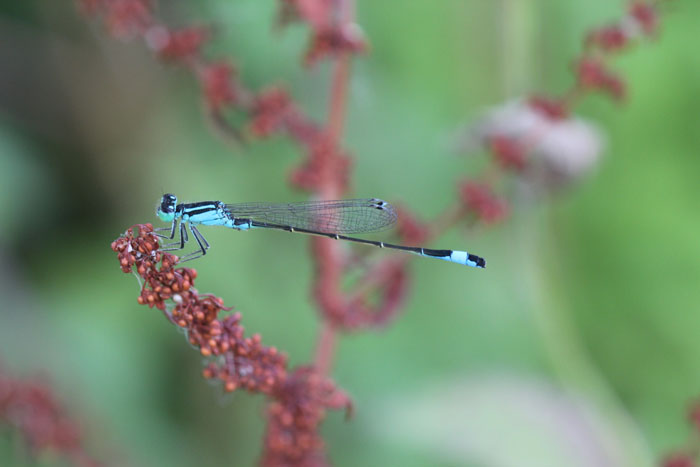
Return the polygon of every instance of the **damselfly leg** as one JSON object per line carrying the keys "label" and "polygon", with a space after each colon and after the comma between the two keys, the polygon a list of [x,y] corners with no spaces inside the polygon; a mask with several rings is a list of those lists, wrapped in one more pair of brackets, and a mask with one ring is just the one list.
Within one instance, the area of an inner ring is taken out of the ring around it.
{"label": "damselfly leg", "polygon": [[[154,229],[154,231],[155,235],[161,238],[166,238],[171,240],[174,239],[177,225],[178,222],[177,219],[173,219],[171,227],[163,227]],[[164,235],[157,232],[162,232],[165,231],[170,231],[170,235]]]}
{"label": "damselfly leg", "polygon": [[[200,247],[195,251],[182,256],[179,261],[180,263],[201,257],[205,255],[207,250],[210,246],[208,242],[195,226],[191,224],[189,224],[190,231]],[[161,251],[176,251],[184,249],[185,245],[189,240],[189,236],[187,232],[187,226],[185,222],[179,222],[179,240],[172,243],[162,245]],[[165,235],[157,234],[160,238],[173,239],[175,236],[177,221],[174,221],[171,230],[171,236],[169,237]]]}
{"label": "damselfly leg", "polygon": [[[179,239],[174,242],[161,245],[161,251],[173,251],[183,249],[188,240],[187,233],[185,229],[185,223],[180,221],[179,226]],[[160,235],[161,238],[172,239],[175,237],[174,233],[172,237]],[[173,228],[173,232],[177,229]]]}
{"label": "damselfly leg", "polygon": [[208,242],[204,237],[194,225],[190,224],[189,227],[191,231],[193,236],[197,242],[200,248],[200,250],[189,253],[185,255],[180,258],[179,263],[192,260],[200,257],[206,255],[207,251],[210,246]]}

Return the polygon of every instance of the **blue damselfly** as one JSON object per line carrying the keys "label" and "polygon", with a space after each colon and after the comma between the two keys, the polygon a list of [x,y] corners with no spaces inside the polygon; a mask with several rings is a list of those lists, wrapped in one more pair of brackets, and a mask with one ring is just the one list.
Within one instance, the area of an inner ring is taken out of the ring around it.
{"label": "blue damselfly", "polygon": [[188,261],[205,255],[210,246],[196,225],[217,225],[239,230],[248,230],[254,228],[267,228],[322,236],[408,252],[470,266],[484,268],[487,262],[482,258],[464,251],[426,248],[393,244],[347,236],[346,234],[356,234],[380,231],[389,228],[396,222],[397,214],[391,205],[380,199],[357,199],[330,201],[315,201],[291,203],[249,203],[227,204],[220,201],[209,201],[177,204],[177,197],[172,194],[164,194],[155,211],[161,220],[172,223],[170,228],[155,229],[161,232],[170,230],[169,235],[157,234],[163,238],[174,240],[179,227],[179,241],[163,245],[163,251],[182,250],[189,239],[188,227],[200,249],[181,257],[180,261]]}

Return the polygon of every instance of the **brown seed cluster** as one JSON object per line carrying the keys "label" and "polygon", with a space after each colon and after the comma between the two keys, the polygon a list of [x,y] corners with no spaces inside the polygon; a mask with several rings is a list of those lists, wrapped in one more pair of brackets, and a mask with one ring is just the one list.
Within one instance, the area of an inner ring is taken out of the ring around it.
{"label": "brown seed cluster", "polygon": [[632,0],[628,6],[626,15],[619,21],[594,29],[588,34],[585,44],[588,48],[597,48],[605,52],[614,52],[622,50],[632,42],[644,36],[652,36],[657,32],[659,20],[659,6],[666,0]]}
{"label": "brown seed cluster", "polygon": [[479,220],[485,224],[492,224],[500,221],[506,217],[508,213],[508,206],[507,202],[496,195],[488,184],[470,180],[462,182],[459,188],[461,200],[467,211],[474,214]]}
{"label": "brown seed cluster", "polygon": [[352,406],[349,397],[329,379],[319,374],[311,367],[300,367],[291,373],[287,373],[287,358],[274,347],[262,346],[260,334],[245,338],[240,312],[220,317],[220,311],[229,311],[218,297],[198,293],[194,288],[195,270],[175,267],[178,257],[159,251],[159,243],[151,224],[140,224],[128,229],[123,236],[112,242],[112,249],[117,252],[120,266],[124,272],[136,271],[144,281],[138,302],[161,310],[173,324],[185,329],[190,343],[212,360],[203,370],[203,377],[222,381],[227,392],[240,388],[265,394],[271,399],[268,411],[268,423],[263,460],[264,465],[294,465],[315,466],[327,465],[322,442],[318,429],[327,409],[345,409],[348,414]]}
{"label": "brown seed cluster", "polygon": [[268,420],[262,464],[266,466],[306,466],[311,467],[328,465],[324,449],[324,443],[318,431],[319,427],[325,416],[325,409],[345,409],[348,417],[352,412],[352,404],[346,393],[336,387],[333,382],[317,373],[313,367],[304,366],[297,368],[275,392],[275,401],[269,404],[267,412]]}
{"label": "brown seed cluster", "polygon": [[232,391],[240,387],[250,391],[268,394],[286,377],[287,358],[274,347],[262,346],[260,335],[245,338],[240,313],[219,317],[220,311],[230,311],[219,297],[199,293],[193,288],[196,271],[188,268],[174,268],[178,257],[158,250],[159,242],[150,224],[140,224],[127,230],[124,235],[112,243],[112,249],[117,252],[121,268],[125,273],[135,270],[144,281],[138,302],[161,310],[172,323],[186,330],[189,342],[205,357],[213,357],[203,372],[204,378],[221,380],[226,391]]}
{"label": "brown seed cluster", "polygon": [[306,161],[299,167],[292,171],[289,180],[291,184],[300,189],[313,192],[320,190],[326,179],[330,177],[335,181],[340,192],[346,192],[349,184],[349,176],[352,159],[331,139],[322,135],[308,144],[308,152]]}
{"label": "brown seed cluster", "polygon": [[361,30],[358,25],[354,23],[342,25],[335,25],[314,30],[310,45],[304,58],[304,62],[306,66],[313,66],[320,60],[327,58],[336,58],[344,54],[359,54],[367,51],[368,45]]}
{"label": "brown seed cluster", "polygon": [[283,89],[279,87],[271,87],[261,91],[254,99],[251,111],[250,131],[255,136],[261,138],[269,137],[282,128],[286,120],[293,118],[294,113],[292,100],[287,92]]}
{"label": "brown seed cluster", "polygon": [[72,465],[83,466],[95,466],[99,465],[96,461],[90,458],[83,450],[81,433],[76,423],[66,414],[64,410],[56,400],[49,386],[43,382],[13,378],[0,368],[0,426],[7,425],[21,433],[29,448],[34,455],[51,451],[69,459]]}
{"label": "brown seed cluster", "polygon": [[283,26],[289,23],[297,21],[305,23],[311,30],[311,39],[304,58],[304,65],[313,66],[319,61],[325,59],[335,59],[346,54],[359,54],[368,51],[368,44],[363,32],[356,23],[344,21],[339,21],[338,14],[342,8],[339,3],[327,0],[279,0],[279,24]]}

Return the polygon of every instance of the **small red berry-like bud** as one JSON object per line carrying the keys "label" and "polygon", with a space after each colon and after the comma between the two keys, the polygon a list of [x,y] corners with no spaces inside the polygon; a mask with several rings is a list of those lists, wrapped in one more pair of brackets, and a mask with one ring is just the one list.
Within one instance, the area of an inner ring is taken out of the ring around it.
{"label": "small red berry-like bud", "polygon": [[582,89],[604,91],[616,99],[622,99],[625,94],[625,86],[622,80],[607,69],[605,64],[600,60],[588,57],[585,57],[578,62],[576,69],[579,84]]}
{"label": "small red berry-like bud", "polygon": [[586,44],[590,46],[596,46],[603,50],[608,52],[617,51],[625,47],[628,42],[628,37],[625,30],[619,25],[612,25],[595,30],[589,34],[586,40]]}
{"label": "small red berry-like bud", "polygon": [[513,139],[502,136],[493,136],[489,142],[490,150],[498,164],[504,169],[511,169],[517,171],[521,171],[525,169],[526,165],[526,149],[523,144],[517,142]]}
{"label": "small red berry-like bud", "polygon": [[173,31],[169,31],[163,27],[159,28],[152,28],[146,35],[147,44],[164,60],[182,60],[193,56],[197,54],[201,46],[209,37],[209,32],[207,29],[194,27]]}
{"label": "small red berry-like bud", "polygon": [[224,62],[212,63],[207,65],[202,72],[200,78],[207,103],[211,109],[217,112],[221,110],[226,105],[234,103],[236,99],[236,94],[233,82],[234,70],[232,66]]}
{"label": "small red berry-like bud", "polygon": [[630,5],[629,10],[629,15],[638,22],[645,34],[650,35],[657,31],[658,25],[658,13],[654,5],[649,2],[637,0]]}
{"label": "small red berry-like bud", "polygon": [[529,98],[527,101],[528,106],[551,121],[562,121],[567,119],[570,117],[571,113],[569,106],[570,105],[566,100],[559,98],[555,98],[537,95]]}
{"label": "small red berry-like bud", "polygon": [[364,52],[369,48],[361,29],[357,24],[353,23],[348,24],[344,24],[339,27],[325,27],[315,29],[311,43],[306,53],[304,61],[305,65],[311,66],[321,59],[327,57],[336,56],[346,53],[359,53]]}
{"label": "small red berry-like bud", "polygon": [[274,132],[281,128],[287,118],[291,116],[291,100],[287,92],[280,88],[272,88],[264,91],[254,98],[252,113],[252,119],[250,125],[251,131],[255,136],[262,137],[268,137]]}
{"label": "small red berry-like bud", "polygon": [[508,206],[505,201],[498,198],[496,196],[488,185],[482,183],[471,181],[464,181],[460,187],[460,196],[464,205],[468,210],[476,215],[479,219],[488,224],[497,222],[503,219],[508,213]]}
{"label": "small red berry-like bud", "polygon": [[282,425],[288,427],[292,425],[293,423],[293,416],[288,412],[286,411],[282,413],[280,417],[280,421]]}

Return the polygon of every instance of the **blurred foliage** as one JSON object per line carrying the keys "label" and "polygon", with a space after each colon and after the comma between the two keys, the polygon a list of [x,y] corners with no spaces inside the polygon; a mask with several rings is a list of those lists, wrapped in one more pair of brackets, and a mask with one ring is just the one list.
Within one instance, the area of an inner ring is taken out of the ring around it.
{"label": "blurred foliage", "polygon": [[[699,256],[700,57],[697,53],[700,3],[680,0],[667,7],[659,38],[624,55],[617,64],[629,83],[629,100],[621,107],[593,98],[579,110],[606,130],[610,147],[596,174],[553,199],[516,199],[513,218],[502,227],[446,235],[437,246],[469,248],[489,259],[487,271],[475,271],[435,261],[414,261],[413,288],[402,318],[385,330],[348,336],[341,341],[333,376],[356,399],[357,417],[349,423],[332,413],[323,429],[336,465],[549,465],[599,450],[606,463],[566,465],[646,465],[686,438],[685,405],[700,389]],[[0,359],[15,374],[47,373],[75,415],[84,420],[95,455],[135,465],[249,465],[257,458],[262,431],[262,400],[240,392],[228,400],[201,379],[201,358],[160,314],[136,305],[137,282],[121,274],[109,244],[126,226],[155,220],[153,205],[165,190],[189,200],[272,201],[304,199],[287,187],[286,176],[299,157],[299,147],[280,139],[239,147],[218,138],[202,116],[197,87],[185,72],[155,62],[141,44],[114,42],[66,2],[3,2],[0,12],[0,267],[3,306],[0,312]],[[572,79],[568,67],[589,27],[620,17],[625,2],[557,0],[359,2],[358,19],[372,43],[372,54],[356,61],[353,72],[346,147],[354,154],[353,195],[380,197],[407,205],[427,217],[455,197],[455,183],[471,164],[451,152],[455,131],[485,108],[532,91],[558,92]],[[306,238],[272,232],[239,233],[210,229],[213,254],[197,263],[199,290],[215,292],[243,313],[243,325],[286,352],[295,364],[309,361],[318,324],[309,296],[311,269]],[[177,24],[215,22],[216,36],[208,50],[234,59],[245,82],[253,89],[283,81],[311,115],[324,118],[329,66],[306,70],[299,66],[307,35],[300,25],[274,31],[275,2],[209,0],[202,2],[161,2],[162,14]],[[423,409],[426,397],[440,404],[442,392],[506,374],[498,388],[512,392],[509,404],[498,404],[503,391],[492,391],[485,410],[477,410],[467,388],[443,420],[470,449],[455,454],[435,439],[443,435],[426,415],[445,408]],[[531,421],[563,411],[562,422],[584,428],[561,443],[547,443],[549,432]],[[518,394],[531,380],[543,386],[536,405]],[[1,449],[0,464],[16,462],[11,450]],[[529,416],[515,416],[514,403]]]}

